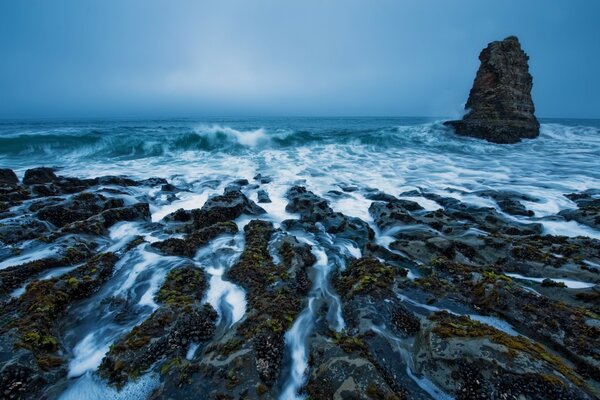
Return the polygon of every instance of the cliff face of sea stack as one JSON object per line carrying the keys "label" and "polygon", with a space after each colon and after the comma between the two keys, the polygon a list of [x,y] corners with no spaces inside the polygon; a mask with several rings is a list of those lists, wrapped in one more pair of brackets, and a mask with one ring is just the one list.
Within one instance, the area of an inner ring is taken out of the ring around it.
{"label": "cliff face of sea stack", "polygon": [[490,43],[481,53],[479,57],[481,63],[467,102],[465,106],[466,113],[462,120],[444,122],[453,127],[457,134],[484,139],[496,143],[515,143],[524,138],[534,138],[538,136],[540,125],[534,114],[535,110],[531,95],[532,83],[532,77],[529,71],[527,54],[523,51],[517,37],[511,36],[503,40]]}

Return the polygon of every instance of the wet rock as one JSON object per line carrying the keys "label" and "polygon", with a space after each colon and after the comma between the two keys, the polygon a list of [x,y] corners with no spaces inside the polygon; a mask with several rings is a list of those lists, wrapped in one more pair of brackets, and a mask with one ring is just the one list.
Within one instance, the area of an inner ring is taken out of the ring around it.
{"label": "wet rock", "polygon": [[241,187],[246,186],[250,183],[249,182],[247,179],[237,179],[232,182],[233,184]]}
{"label": "wet rock", "polygon": [[539,123],[534,114],[535,110],[531,96],[532,78],[528,69],[528,58],[516,37],[510,36],[503,40],[490,43],[481,53],[479,57],[481,63],[467,102],[465,106],[466,113],[461,121],[449,121],[444,123],[453,127],[457,134],[484,139],[496,143],[515,143],[524,138],[536,138],[539,134]]}
{"label": "wet rock", "polygon": [[128,178],[120,176],[103,176],[93,179],[93,183],[97,185],[102,185],[121,186],[125,187],[132,186],[138,186],[138,182]]}
{"label": "wet rock", "polygon": [[[253,391],[257,380],[265,386],[265,391],[269,392],[279,377],[284,350],[284,334],[290,327],[293,321],[302,308],[302,296],[310,285],[306,270],[315,260],[309,248],[290,236],[284,236],[274,242],[275,250],[282,262],[275,265],[269,251],[269,244],[275,232],[270,222],[254,220],[244,227],[245,237],[245,248],[237,263],[227,272],[226,277],[246,289],[249,308],[247,316],[236,330],[243,340],[235,357],[236,372],[241,375],[235,381],[230,383],[229,388],[237,392],[245,389]],[[249,374],[256,374],[254,378],[250,378]]]}
{"label": "wet rock", "polygon": [[59,228],[77,221],[82,221],[111,208],[119,208],[124,206],[124,200],[114,198],[108,199],[102,195],[89,192],[82,192],[58,204],[41,208],[37,212],[37,216],[40,220],[47,221]]}
{"label": "wet rock", "polygon": [[[300,214],[300,222],[308,231],[315,231],[316,224],[322,225],[327,233],[334,234],[339,238],[348,239],[353,241],[361,248],[369,241],[374,239],[374,233],[367,223],[356,217],[348,217],[341,213],[333,211],[326,200],[320,197],[300,186],[294,186],[288,191],[287,195],[289,202],[286,207],[286,211]],[[284,225],[289,228],[295,223],[292,221],[284,221]]]}
{"label": "wet rock", "polygon": [[0,185],[8,185],[13,186],[18,184],[18,179],[15,173],[10,169],[0,169]]}
{"label": "wet rock", "polygon": [[4,384],[3,388],[11,387],[15,389],[14,395],[20,391],[22,383],[32,383],[27,389],[27,397],[15,397],[19,398],[42,398],[40,392],[46,387],[53,385],[57,380],[66,376],[66,369],[63,357],[64,352],[59,337],[59,327],[71,304],[76,301],[88,297],[111,277],[117,258],[113,253],[104,253],[93,258],[84,265],[68,273],[55,278],[30,283],[21,297],[4,304],[0,321],[0,354],[10,354],[9,361],[5,358],[0,359],[3,364],[0,369],[0,381]]}
{"label": "wet rock", "polygon": [[253,177],[253,179],[257,181],[261,184],[267,184],[271,182],[272,182],[272,178],[267,176],[264,176],[260,173]]}
{"label": "wet rock", "polygon": [[212,225],[219,222],[224,222],[234,220],[243,214],[250,215],[260,215],[267,212],[238,190],[232,190],[221,195],[212,197],[208,199],[201,209],[195,209],[190,211],[178,210],[164,218],[165,222],[174,221],[178,221],[186,223],[182,230],[189,233],[193,230],[201,229]]}
{"label": "wet rock", "polygon": [[54,171],[54,169],[46,167],[40,167],[38,168],[30,169],[25,172],[23,180],[23,183],[27,185],[40,184],[51,183],[59,180]]}
{"label": "wet rock", "polygon": [[225,234],[235,234],[238,230],[237,225],[232,222],[229,221],[225,222],[220,222],[205,228],[200,229],[190,234],[187,234],[183,239],[175,238],[171,238],[163,241],[152,243],[151,246],[160,250],[165,254],[189,257],[193,257],[198,249],[199,248],[218,236]]}
{"label": "wet rock", "polygon": [[434,273],[426,277],[415,280],[413,284],[435,294],[438,299],[446,296],[464,304],[472,305],[482,312],[495,315],[525,330],[529,337],[548,344],[568,360],[563,362],[576,364],[576,370],[568,367],[561,368],[562,373],[572,382],[577,384],[580,379],[578,374],[600,378],[600,365],[595,343],[600,339],[600,331],[587,325],[586,322],[589,311],[584,308],[574,306],[526,291],[508,277],[490,270],[483,270],[479,267],[473,267],[441,260],[431,263]]}
{"label": "wet rock", "polygon": [[349,185],[342,185],[339,187],[343,190],[342,191],[349,193],[347,192],[354,192],[358,190],[359,188],[355,186]]}
{"label": "wet rock", "polygon": [[150,217],[149,203],[138,203],[130,206],[110,208],[82,221],[77,221],[64,226],[60,233],[84,233],[94,235],[102,235],[107,233],[107,229],[118,222],[125,221],[149,221]]}
{"label": "wet rock", "polygon": [[169,183],[168,183],[161,185],[161,191],[166,192],[174,192],[178,191],[178,188],[175,186]]}
{"label": "wet rock", "polygon": [[[431,378],[437,386],[461,399],[508,398],[540,398],[585,399],[590,398],[581,387],[583,383],[562,360],[541,346],[521,336],[510,336],[488,325],[482,324],[467,317],[459,317],[444,312],[431,314],[428,319],[434,323],[420,338],[419,353],[416,358],[418,370]],[[490,393],[496,393],[495,397],[490,397]]]}
{"label": "wet rock", "polygon": [[397,200],[395,196],[388,194],[378,190],[370,192],[366,193],[364,197],[370,200],[375,201],[393,202]]}
{"label": "wet rock", "polygon": [[388,297],[392,293],[390,287],[393,283],[397,274],[401,276],[406,276],[407,271],[403,269],[398,269],[385,265],[375,259],[363,258],[357,259],[350,263],[344,271],[336,278],[334,283],[337,291],[344,299],[349,299],[359,295],[367,295],[378,298]]}
{"label": "wet rock", "polygon": [[3,222],[0,225],[0,241],[1,241],[7,244],[13,244],[27,240],[35,239],[41,237],[50,231],[49,226],[30,216],[24,216],[12,220]]}
{"label": "wet rock", "polygon": [[153,187],[161,185],[162,186],[168,184],[167,180],[163,178],[153,177],[138,182],[139,185],[148,186]]}
{"label": "wet rock", "polygon": [[99,374],[111,384],[121,388],[129,379],[138,377],[154,365],[165,374],[173,365],[178,365],[185,356],[190,342],[201,343],[211,338],[214,334],[217,313],[209,304],[202,306],[198,303],[204,296],[207,286],[206,280],[201,270],[192,266],[182,266],[169,271],[163,285],[157,294],[155,300],[161,306],[150,317],[127,334],[112,346],[99,367]]}
{"label": "wet rock", "polygon": [[571,200],[576,203],[578,209],[573,209],[563,210],[558,214],[568,221],[574,221],[591,227],[596,229],[600,229],[600,190],[592,189],[584,192],[565,195]]}
{"label": "wet rock", "polygon": [[527,210],[523,204],[518,200],[533,201],[537,201],[533,197],[514,192],[506,191],[499,191],[487,190],[483,191],[477,192],[478,195],[494,199],[497,203],[501,210],[509,214],[514,215],[526,216],[530,217],[534,215],[534,211]]}
{"label": "wet rock", "polygon": [[72,247],[68,247],[63,253],[53,257],[27,262],[22,264],[9,267],[0,270],[0,298],[21,286],[26,282],[42,272],[54,268],[75,265],[91,257],[92,253],[87,245],[82,243],[75,243]]}
{"label": "wet rock", "polygon": [[309,380],[305,389],[310,398],[319,399],[380,399],[401,400],[410,398],[415,399],[423,399],[427,397],[408,397],[406,391],[395,382],[393,378],[386,380],[376,366],[362,354],[367,349],[361,339],[347,337],[342,334],[336,334],[333,339],[317,337],[313,345],[312,360],[314,367],[310,369]]}
{"label": "wet rock", "polygon": [[352,198],[351,196],[346,193],[342,192],[338,190],[329,190],[326,194],[327,196],[331,198],[342,199],[342,198],[347,199]]}
{"label": "wet rock", "polygon": [[297,293],[304,296],[307,295],[311,287],[311,282],[308,275],[308,267],[312,266],[317,260],[311,251],[311,247],[307,244],[299,242],[294,236],[288,235],[284,235],[275,242],[275,246],[283,264],[287,269],[287,275],[292,285],[294,285]]}
{"label": "wet rock", "polygon": [[258,190],[257,194],[258,198],[258,203],[271,203],[271,200],[268,194],[265,190]]}

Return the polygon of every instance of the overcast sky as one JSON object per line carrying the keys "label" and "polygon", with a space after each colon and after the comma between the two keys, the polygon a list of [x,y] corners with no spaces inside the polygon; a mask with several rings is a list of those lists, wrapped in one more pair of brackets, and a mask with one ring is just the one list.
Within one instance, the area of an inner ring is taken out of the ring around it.
{"label": "overcast sky", "polygon": [[18,1],[0,0],[0,118],[49,117],[180,117],[235,115],[459,116],[479,65],[478,54],[488,42],[516,34],[530,57],[530,67],[534,80],[534,100],[539,117],[600,117],[600,0],[413,0],[319,0],[251,0],[179,1],[130,0]]}

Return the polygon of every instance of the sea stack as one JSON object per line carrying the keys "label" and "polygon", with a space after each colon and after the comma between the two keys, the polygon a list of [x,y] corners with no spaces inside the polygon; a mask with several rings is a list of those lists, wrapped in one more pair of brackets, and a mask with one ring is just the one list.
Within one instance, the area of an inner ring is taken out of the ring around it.
{"label": "sea stack", "polygon": [[480,54],[479,58],[481,63],[467,102],[465,106],[466,113],[462,120],[444,122],[452,126],[457,134],[484,139],[496,143],[515,143],[524,138],[534,138],[538,136],[540,125],[534,114],[535,110],[531,95],[532,83],[532,77],[529,71],[527,54],[523,51],[517,37],[511,36],[503,40],[490,43]]}

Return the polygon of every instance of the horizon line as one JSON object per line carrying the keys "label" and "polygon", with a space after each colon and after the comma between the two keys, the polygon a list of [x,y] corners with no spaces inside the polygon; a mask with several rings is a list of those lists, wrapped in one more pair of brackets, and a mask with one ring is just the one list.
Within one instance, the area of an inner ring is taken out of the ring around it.
{"label": "horizon line", "polygon": [[[388,119],[417,118],[439,120],[449,120],[458,119],[447,116],[400,115],[247,115],[241,114],[239,115],[227,114],[225,115],[183,116],[78,116],[55,116],[33,117],[0,117],[0,122],[23,122],[60,120],[73,121],[108,121],[113,120],[132,121],[155,120],[153,121],[172,120],[183,120],[231,118],[266,119],[282,119],[287,118],[310,119],[354,119],[358,118],[367,119]],[[566,120],[600,120],[600,117],[555,117],[541,116],[536,119],[541,120],[559,119]]]}

